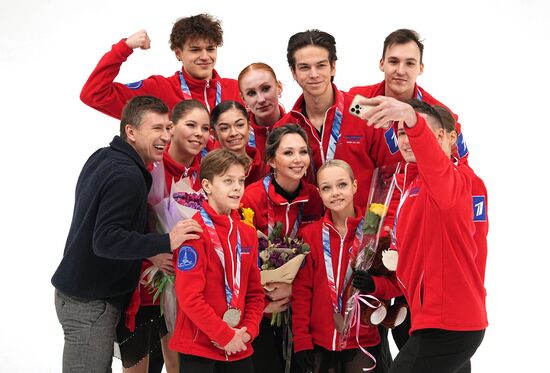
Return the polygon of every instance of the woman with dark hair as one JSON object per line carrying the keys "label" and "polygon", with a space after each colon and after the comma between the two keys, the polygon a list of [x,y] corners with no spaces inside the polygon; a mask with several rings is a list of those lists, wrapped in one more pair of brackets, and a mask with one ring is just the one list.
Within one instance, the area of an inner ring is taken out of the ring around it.
{"label": "woman with dark hair", "polygon": [[[253,223],[257,230],[269,235],[277,222],[282,223],[282,235],[296,237],[302,226],[320,218],[323,212],[322,202],[315,187],[304,180],[306,173],[310,167],[310,150],[305,132],[299,126],[287,124],[273,130],[268,136],[266,146],[265,159],[271,170],[270,174],[246,188],[242,201],[242,207],[253,209],[254,213]],[[290,360],[293,351],[283,351],[282,346],[285,335],[282,327],[271,326],[271,313],[285,311],[289,305],[292,288],[292,284],[278,283],[270,283],[271,291],[266,291],[266,304],[258,338],[254,343],[255,353],[253,357],[256,372],[275,372],[280,373],[285,371],[285,362],[283,356]]]}
{"label": "woman with dark hair", "polygon": [[220,147],[227,149],[235,153],[247,156],[251,162],[247,174],[245,183],[247,186],[260,179],[267,173],[267,169],[262,159],[262,154],[254,147],[248,145],[250,130],[249,118],[246,109],[238,102],[229,100],[219,104],[212,110],[211,117],[211,127],[216,139],[219,143]]}

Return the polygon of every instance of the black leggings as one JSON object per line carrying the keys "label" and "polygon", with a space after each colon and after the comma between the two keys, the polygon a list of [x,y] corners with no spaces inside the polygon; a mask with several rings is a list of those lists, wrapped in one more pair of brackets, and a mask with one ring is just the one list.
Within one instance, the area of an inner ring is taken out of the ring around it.
{"label": "black leggings", "polygon": [[[407,341],[409,337],[409,332],[411,325],[410,312],[410,308],[409,308],[405,319],[403,323],[392,329],[391,330],[392,336],[396,346],[400,351]],[[404,296],[400,296],[395,299],[394,303],[398,303],[407,304],[406,300]]]}
{"label": "black leggings", "polygon": [[477,331],[452,331],[437,329],[425,329],[416,331],[412,334],[395,359],[391,368],[390,373],[453,373],[469,371],[470,364],[469,360],[473,355],[483,340],[485,330]]}
{"label": "black leggings", "polygon": [[191,355],[183,354],[179,353],[180,367],[180,373],[187,373],[191,372],[196,373],[254,373],[254,370],[251,357],[245,358],[241,360],[228,362],[226,361],[219,361],[207,358]]}
{"label": "black leggings", "polygon": [[[369,368],[375,364],[370,357],[362,352],[359,348],[340,351],[330,351],[318,346],[314,346],[314,368],[313,373],[343,373],[362,372],[364,368]],[[378,359],[380,345],[366,348],[373,356]],[[371,373],[375,373],[380,372],[376,367],[374,370],[368,371]]]}

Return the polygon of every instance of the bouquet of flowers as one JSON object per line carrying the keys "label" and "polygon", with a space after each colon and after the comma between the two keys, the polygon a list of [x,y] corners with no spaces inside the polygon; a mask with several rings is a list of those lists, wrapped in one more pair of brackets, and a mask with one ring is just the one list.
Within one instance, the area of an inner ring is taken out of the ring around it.
{"label": "bouquet of flowers", "polygon": [[[168,233],[178,221],[191,218],[202,207],[202,203],[206,198],[202,192],[195,192],[191,187],[189,178],[185,177],[176,182],[172,181],[170,188],[166,188],[164,169],[162,161],[156,164],[152,172],[153,182],[148,198],[151,219],[150,224],[152,230],[162,233]],[[153,294],[153,302],[160,298],[161,314],[164,314],[168,331],[172,331],[175,325],[176,307],[176,301],[174,289],[174,275],[168,275],[154,265],[143,271],[141,278],[141,283],[148,287]]]}
{"label": "bouquet of flowers", "polygon": [[[378,253],[380,235],[385,217],[395,185],[395,178],[392,176],[399,171],[399,165],[385,166],[374,170],[368,202],[363,224],[361,242],[352,267],[356,270],[362,270],[367,271],[372,267],[374,260]],[[361,294],[358,289],[352,289],[345,308],[344,323],[343,330],[340,336],[340,345],[344,348],[352,326],[356,326],[356,339],[358,337],[361,320],[368,320],[368,323],[375,325],[381,322],[386,316],[386,309],[380,301],[373,296]]]}
{"label": "bouquet of flowers", "polygon": [[[283,226],[282,222],[277,222],[274,227],[271,234],[266,237],[262,232],[258,231],[260,259],[261,261],[261,280],[262,286],[268,291],[273,290],[269,287],[269,283],[280,282],[291,284],[296,276],[306,256],[310,251],[309,245],[298,238],[291,238],[282,234]],[[275,325],[280,326],[283,322],[288,323],[288,320],[283,320],[284,316],[279,312],[274,312],[272,315],[271,325]]]}
{"label": "bouquet of flowers", "polygon": [[[269,291],[273,290],[268,283],[280,282],[290,284],[292,283],[306,256],[310,251],[309,245],[298,238],[293,238],[283,235],[283,223],[277,222],[273,228],[272,232],[267,236],[260,231],[257,231],[258,237],[258,248],[260,260],[261,278],[261,283],[265,290]],[[253,211],[248,208],[241,209],[244,222],[252,226]],[[279,326],[284,322],[282,313],[274,312],[272,315],[271,325],[275,325]]]}

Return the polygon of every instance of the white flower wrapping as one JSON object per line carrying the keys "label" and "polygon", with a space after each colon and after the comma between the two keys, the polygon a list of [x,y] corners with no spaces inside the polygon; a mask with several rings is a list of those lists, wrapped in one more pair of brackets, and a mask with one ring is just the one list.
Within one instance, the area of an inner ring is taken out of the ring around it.
{"label": "white flower wrapping", "polygon": [[[151,224],[153,229],[160,233],[168,233],[178,221],[192,218],[198,210],[194,208],[187,207],[177,202],[173,195],[182,194],[196,195],[202,199],[206,199],[202,191],[198,192],[194,191],[191,186],[189,177],[182,178],[176,182],[173,181],[168,189],[165,180],[165,172],[163,162],[159,161],[151,172],[153,180],[152,186],[148,198],[148,203],[153,214]],[[168,279],[158,280],[159,276],[168,276],[161,272],[159,268],[150,266],[149,270],[142,274],[142,283],[149,287],[153,292],[157,290],[153,284],[155,283],[166,282],[162,287],[160,295],[161,309],[165,319],[167,328],[169,332],[174,330],[176,314],[177,302],[175,295],[174,283],[173,279]]]}
{"label": "white flower wrapping", "polygon": [[259,242],[259,254],[261,262],[261,281],[263,288],[270,292],[274,289],[269,287],[269,283],[281,282],[291,284],[296,276],[306,256],[309,252],[309,246],[298,239],[292,239],[288,237],[282,237],[276,232],[280,232],[282,228],[282,224],[278,222],[274,230],[275,234],[268,237],[260,231],[257,231]]}
{"label": "white flower wrapping", "polygon": [[270,283],[280,282],[290,284],[293,282],[305,258],[305,254],[299,254],[293,258],[289,261],[284,264],[280,267],[275,269],[268,269],[260,271],[261,279],[261,283],[265,290],[270,291],[274,290],[267,285]]}

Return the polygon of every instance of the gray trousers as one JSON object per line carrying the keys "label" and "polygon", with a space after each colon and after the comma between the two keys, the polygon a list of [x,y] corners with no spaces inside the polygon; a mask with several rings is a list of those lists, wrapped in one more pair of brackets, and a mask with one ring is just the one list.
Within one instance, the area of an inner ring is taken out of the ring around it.
{"label": "gray trousers", "polygon": [[64,332],[63,373],[85,372],[96,373],[111,372],[113,349],[116,333],[116,326],[120,318],[121,311],[104,300],[83,300],[68,296],[56,290],[55,295],[55,305],[58,319],[62,326]]}

